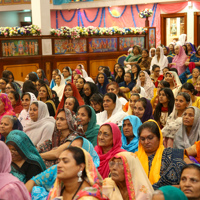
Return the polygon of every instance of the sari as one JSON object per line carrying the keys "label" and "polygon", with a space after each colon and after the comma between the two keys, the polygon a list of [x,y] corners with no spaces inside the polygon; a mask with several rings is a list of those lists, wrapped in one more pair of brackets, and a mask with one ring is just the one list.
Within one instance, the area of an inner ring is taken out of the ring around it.
{"label": "sari", "polygon": [[154,56],[151,62],[150,69],[150,71],[152,71],[152,67],[153,65],[157,65],[159,66],[161,71],[166,67],[168,66],[168,60],[166,56],[164,54],[163,48],[159,46],[160,47],[156,47],[160,49],[160,58],[158,62],[158,58],[157,55]]}
{"label": "sari", "polygon": [[49,116],[49,112],[47,106],[44,102],[40,101],[37,101],[38,105],[38,117],[37,121],[34,121],[30,120],[30,123],[29,121],[24,129],[24,131],[29,137],[35,146],[39,146],[41,144],[45,141],[51,139],[55,125],[55,120],[54,118]]}
{"label": "sari", "polygon": [[17,164],[12,163],[12,168],[11,173],[15,176],[20,180],[25,183],[29,180],[28,176],[30,171],[28,173],[26,170],[26,172],[22,170],[23,166],[25,163],[28,164],[28,170],[32,168],[31,172],[33,176],[34,176],[43,171],[46,169],[45,165],[37,150],[29,138],[23,131],[17,130],[12,130],[8,135],[6,140],[6,144],[14,146],[15,148],[21,156],[25,161],[21,168],[16,165]]}
{"label": "sari", "polygon": [[143,72],[145,75],[145,81],[144,86],[141,85],[141,82],[139,77],[138,77],[136,86],[142,87],[144,88],[145,92],[146,93],[145,98],[150,99],[154,98],[153,97],[153,91],[155,87],[155,86],[152,81],[150,77],[147,73],[146,71],[139,71],[141,72],[139,73]]}
{"label": "sari", "polygon": [[188,200],[188,199],[185,195],[181,190],[181,189],[171,186],[164,186],[158,189],[161,191],[162,191],[165,200]]}
{"label": "sari", "polygon": [[97,119],[97,124],[101,126],[104,123],[111,122],[117,124],[118,126],[122,126],[121,125],[123,118],[127,116],[127,115],[128,114],[123,111],[121,102],[117,96],[116,97],[116,104],[114,109],[110,118],[108,118],[107,113],[107,111],[105,110],[101,112],[96,115]]}
{"label": "sari", "polygon": [[140,57],[137,63],[140,67],[142,71],[143,70],[149,70],[150,68],[151,63],[152,59],[151,57],[148,57],[144,59],[141,57]]}
{"label": "sari", "polygon": [[105,154],[103,154],[103,149],[98,144],[98,139],[97,142],[97,146],[95,148],[96,151],[99,156],[100,160],[100,167],[99,165],[98,170],[102,177],[104,178],[108,177],[108,176],[110,172],[108,164],[109,160],[116,154],[120,152],[126,151],[121,148],[122,144],[121,135],[121,133],[117,125],[113,123],[106,123],[101,126],[108,125],[111,127],[111,128],[113,136],[113,147]]}
{"label": "sari", "polygon": [[[149,181],[139,160],[137,157],[134,153],[126,152],[123,152],[116,154],[111,160],[115,158],[121,158],[124,168],[124,173],[126,185],[128,192],[129,200],[134,200],[134,199],[138,200],[142,200],[151,199],[152,193],[153,193],[153,189],[150,182]],[[103,182],[103,194],[107,196],[110,200],[123,200],[121,193],[115,182],[110,178],[106,178]]]}
{"label": "sari", "polygon": [[[133,152],[133,153],[137,151],[138,149],[139,138],[138,133],[138,128],[142,125],[141,121],[137,116],[131,115],[126,117],[125,117],[122,122],[122,127],[121,131],[122,135],[122,148],[129,152]],[[129,144],[128,144],[126,136],[124,134],[123,129],[123,125],[125,120],[129,120],[132,126],[133,133],[134,137],[130,142]]]}
{"label": "sari", "polygon": [[[181,149],[185,149],[193,145],[196,141],[200,140],[200,109],[196,107],[192,106],[187,107],[189,108],[193,108],[195,113],[193,125],[190,132],[189,137],[187,134],[186,127],[182,122],[182,125],[178,130],[176,134],[174,139],[174,143],[173,148]],[[183,114],[184,116],[184,113]]]}
{"label": "sari", "polygon": [[186,165],[187,164],[183,161],[184,157],[184,150],[180,149],[176,149],[168,148],[164,149],[162,132],[161,131],[159,126],[156,121],[152,120],[148,120],[148,122],[154,122],[157,126],[159,130],[160,134],[160,141],[159,146],[156,152],[156,153],[153,154],[149,156],[148,157],[140,141],[139,142],[138,152],[136,152],[137,155],[154,189],[157,189],[162,186],[167,185],[178,185],[180,180],[181,172],[182,167]]}
{"label": "sari", "polygon": [[0,99],[1,101],[4,105],[4,111],[0,116],[0,122],[2,118],[4,115],[10,115],[15,116],[15,112],[14,114],[13,109],[11,102],[8,98],[6,94],[0,93]]}
{"label": "sari", "polygon": [[56,92],[58,97],[59,97],[59,101],[61,101],[63,92],[64,92],[65,86],[65,80],[62,74],[60,74],[61,79],[59,87],[58,85],[56,85],[51,89],[54,90]]}
{"label": "sari", "polygon": [[174,57],[172,61],[172,63],[176,63],[176,65],[171,65],[171,68],[176,68],[178,71],[178,75],[180,75],[185,71],[186,67],[185,68],[185,63],[188,57],[187,56],[185,52],[185,51],[182,46],[179,46],[180,50],[179,48],[179,54]]}
{"label": "sari", "polygon": [[[125,60],[127,62],[135,62],[139,60],[139,59],[142,55],[140,54],[142,54],[142,50],[140,46],[138,45],[134,45],[132,49],[132,51]],[[137,47],[139,51],[139,54],[138,55],[134,55],[133,51],[135,47]]]}
{"label": "sari", "polygon": [[[32,195],[32,200],[46,200],[47,197],[49,192],[54,184],[56,180],[57,174],[57,165],[54,165],[52,166],[43,172],[37,175],[30,180],[33,180],[37,186],[34,186],[32,190],[31,197]],[[91,142],[85,138],[80,136],[76,137],[71,143],[77,139],[82,139],[83,141],[82,148],[86,150],[90,155],[91,156],[93,161],[96,168],[98,168],[100,163],[99,157],[94,148]]]}
{"label": "sari", "polygon": [[66,87],[70,85],[73,91],[73,95],[77,100],[80,106],[84,105],[84,102],[82,98],[79,93],[78,89],[76,87],[73,83],[67,83],[64,90],[62,98],[58,106],[55,117],[56,118],[58,111],[64,107],[64,104],[66,99],[65,95],[65,91]]}
{"label": "sari", "polygon": [[[49,86],[45,84],[46,85],[41,85],[44,86],[46,88],[47,92],[47,101],[45,102],[47,105],[49,113],[49,115],[54,117],[56,112],[56,107],[52,99],[53,99],[52,91],[51,90]],[[40,97],[38,95],[38,100],[41,101]]]}
{"label": "sari", "polygon": [[[31,120],[30,117],[29,112],[30,106],[29,107],[28,110],[23,109],[19,115],[19,116],[18,118],[23,127],[23,131],[29,121]],[[27,92],[28,96],[29,94],[30,100],[30,104],[31,105],[33,101],[37,101],[37,100],[36,96],[32,93],[31,92]]]}
{"label": "sari", "polygon": [[29,200],[31,199],[29,194],[24,184],[17,178],[10,174],[11,169],[11,165],[12,159],[11,154],[9,149],[6,145],[5,143],[0,141],[0,153],[1,151],[0,158],[0,195],[1,199],[5,199],[10,200],[10,199],[21,200]]}
{"label": "sari", "polygon": [[[89,153],[83,149],[81,150],[83,151],[85,158],[85,169],[87,178],[87,182],[90,186],[78,191],[78,192],[74,198],[72,199],[74,200],[83,199],[87,199],[102,200],[107,198],[103,198],[102,189],[102,184],[103,180],[101,176],[99,175],[98,171],[95,166]],[[62,181],[57,178],[54,184],[54,187],[51,189],[49,194],[47,200],[51,200],[62,199],[62,196],[60,199],[61,192],[64,186],[62,182]],[[92,197],[94,198],[89,198]]]}

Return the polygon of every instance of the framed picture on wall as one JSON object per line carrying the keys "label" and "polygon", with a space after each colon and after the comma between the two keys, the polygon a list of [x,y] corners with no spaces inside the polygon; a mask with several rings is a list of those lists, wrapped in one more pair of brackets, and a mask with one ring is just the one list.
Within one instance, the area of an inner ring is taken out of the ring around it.
{"label": "framed picture on wall", "polygon": [[8,4],[12,3],[12,0],[4,0],[4,4]]}
{"label": "framed picture on wall", "polygon": [[117,38],[89,38],[89,52],[112,52],[117,51]]}
{"label": "framed picture on wall", "polygon": [[13,3],[23,3],[22,0],[13,0]]}
{"label": "framed picture on wall", "polygon": [[145,46],[145,38],[144,36],[140,37],[138,36],[134,36],[136,37],[120,37],[119,40],[119,50],[122,51],[127,51],[127,50],[135,45],[137,45],[141,47],[142,48],[146,47]]}
{"label": "framed picture on wall", "polygon": [[28,56],[39,55],[39,49],[38,40],[36,39],[32,40],[2,40],[2,51],[3,57],[7,57],[24,56]]}
{"label": "framed picture on wall", "polygon": [[54,50],[55,54],[61,54],[78,53],[86,53],[87,51],[86,43],[86,39],[84,38],[82,39],[74,39],[76,40],[70,39],[54,39]]}
{"label": "framed picture on wall", "polygon": [[155,27],[151,27],[153,28],[149,28],[149,49],[154,47],[155,49],[156,45],[156,31]]}

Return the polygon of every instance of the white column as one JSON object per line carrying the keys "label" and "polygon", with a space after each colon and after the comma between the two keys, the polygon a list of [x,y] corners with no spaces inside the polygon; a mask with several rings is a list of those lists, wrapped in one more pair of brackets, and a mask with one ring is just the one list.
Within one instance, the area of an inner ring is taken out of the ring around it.
{"label": "white column", "polygon": [[187,41],[191,42],[193,45],[194,41],[194,6],[190,7],[187,6]]}
{"label": "white column", "polygon": [[[32,16],[32,21],[33,25],[36,25],[40,27],[41,29],[42,35],[50,35],[51,27],[50,9],[50,1],[48,0],[31,0]],[[51,39],[42,39],[42,55],[52,55],[52,50]]]}

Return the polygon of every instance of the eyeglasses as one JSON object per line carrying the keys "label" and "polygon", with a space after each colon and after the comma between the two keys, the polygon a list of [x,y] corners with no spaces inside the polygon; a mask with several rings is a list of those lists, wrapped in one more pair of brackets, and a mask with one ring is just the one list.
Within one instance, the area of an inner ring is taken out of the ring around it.
{"label": "eyeglasses", "polygon": [[124,167],[122,162],[118,162],[110,161],[109,163],[109,167],[112,168],[116,165],[116,167],[123,168]]}

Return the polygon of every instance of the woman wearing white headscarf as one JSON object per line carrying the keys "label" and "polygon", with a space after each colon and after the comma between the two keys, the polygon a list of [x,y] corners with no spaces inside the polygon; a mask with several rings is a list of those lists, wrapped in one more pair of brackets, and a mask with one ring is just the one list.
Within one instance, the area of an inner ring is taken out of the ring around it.
{"label": "woman wearing white headscarf", "polygon": [[191,147],[195,142],[200,140],[200,109],[196,107],[193,106],[189,106],[185,111],[183,114],[183,122],[181,126],[177,132],[175,136],[173,147],[173,148],[184,149]]}
{"label": "woman wearing white headscarf", "polygon": [[83,65],[82,64],[78,64],[76,68],[82,72],[82,74],[83,78],[87,78],[88,76],[87,72],[85,70]]}
{"label": "woman wearing white headscarf", "polygon": [[146,71],[140,71],[137,81],[137,85],[135,86],[138,86],[143,87],[145,91],[145,95],[144,97],[148,99],[152,99],[154,95],[154,90],[155,86],[152,81],[150,77],[147,73]]}
{"label": "woman wearing white headscarf", "polygon": [[97,114],[97,124],[101,126],[101,125],[105,123],[110,122],[117,124],[119,126],[121,126],[123,118],[129,114],[125,113],[122,109],[122,105],[121,102],[117,96],[113,93],[108,93],[104,95],[103,103],[104,111]]}
{"label": "woman wearing white headscarf", "polygon": [[60,72],[57,76],[56,74],[55,81],[56,85],[54,86],[52,90],[54,90],[57,94],[58,98],[59,96],[59,101],[61,101],[63,94],[65,86],[65,80],[62,74]]}
{"label": "woman wearing white headscarf", "polygon": [[25,128],[27,123],[31,120],[29,114],[30,105],[31,105],[33,101],[37,101],[37,100],[36,96],[32,93],[30,92],[26,92],[28,93],[24,93],[22,96],[22,103],[23,109],[19,115],[18,119],[22,125],[23,127],[23,131],[24,129]]}
{"label": "woman wearing white headscarf", "polygon": [[164,54],[163,48],[159,46],[159,47],[156,48],[156,54],[153,58],[151,62],[150,70],[152,71],[152,67],[153,65],[157,65],[161,67],[160,68],[161,72],[164,68],[168,66],[168,60],[166,56]]}
{"label": "woman wearing white headscarf", "polygon": [[187,35],[185,34],[181,34],[179,37],[179,42],[178,40],[177,45],[181,45],[182,46],[186,44]]}
{"label": "woman wearing white headscarf", "polygon": [[26,126],[24,130],[24,131],[29,137],[35,146],[38,146],[47,140],[51,140],[55,125],[55,120],[54,118],[49,116],[49,112],[47,106],[44,102],[40,101],[33,101],[30,107],[29,113],[31,120]]}
{"label": "woman wearing white headscarf", "polygon": [[153,58],[155,56],[156,48],[155,49],[154,47],[150,49],[149,53],[149,57]]}

